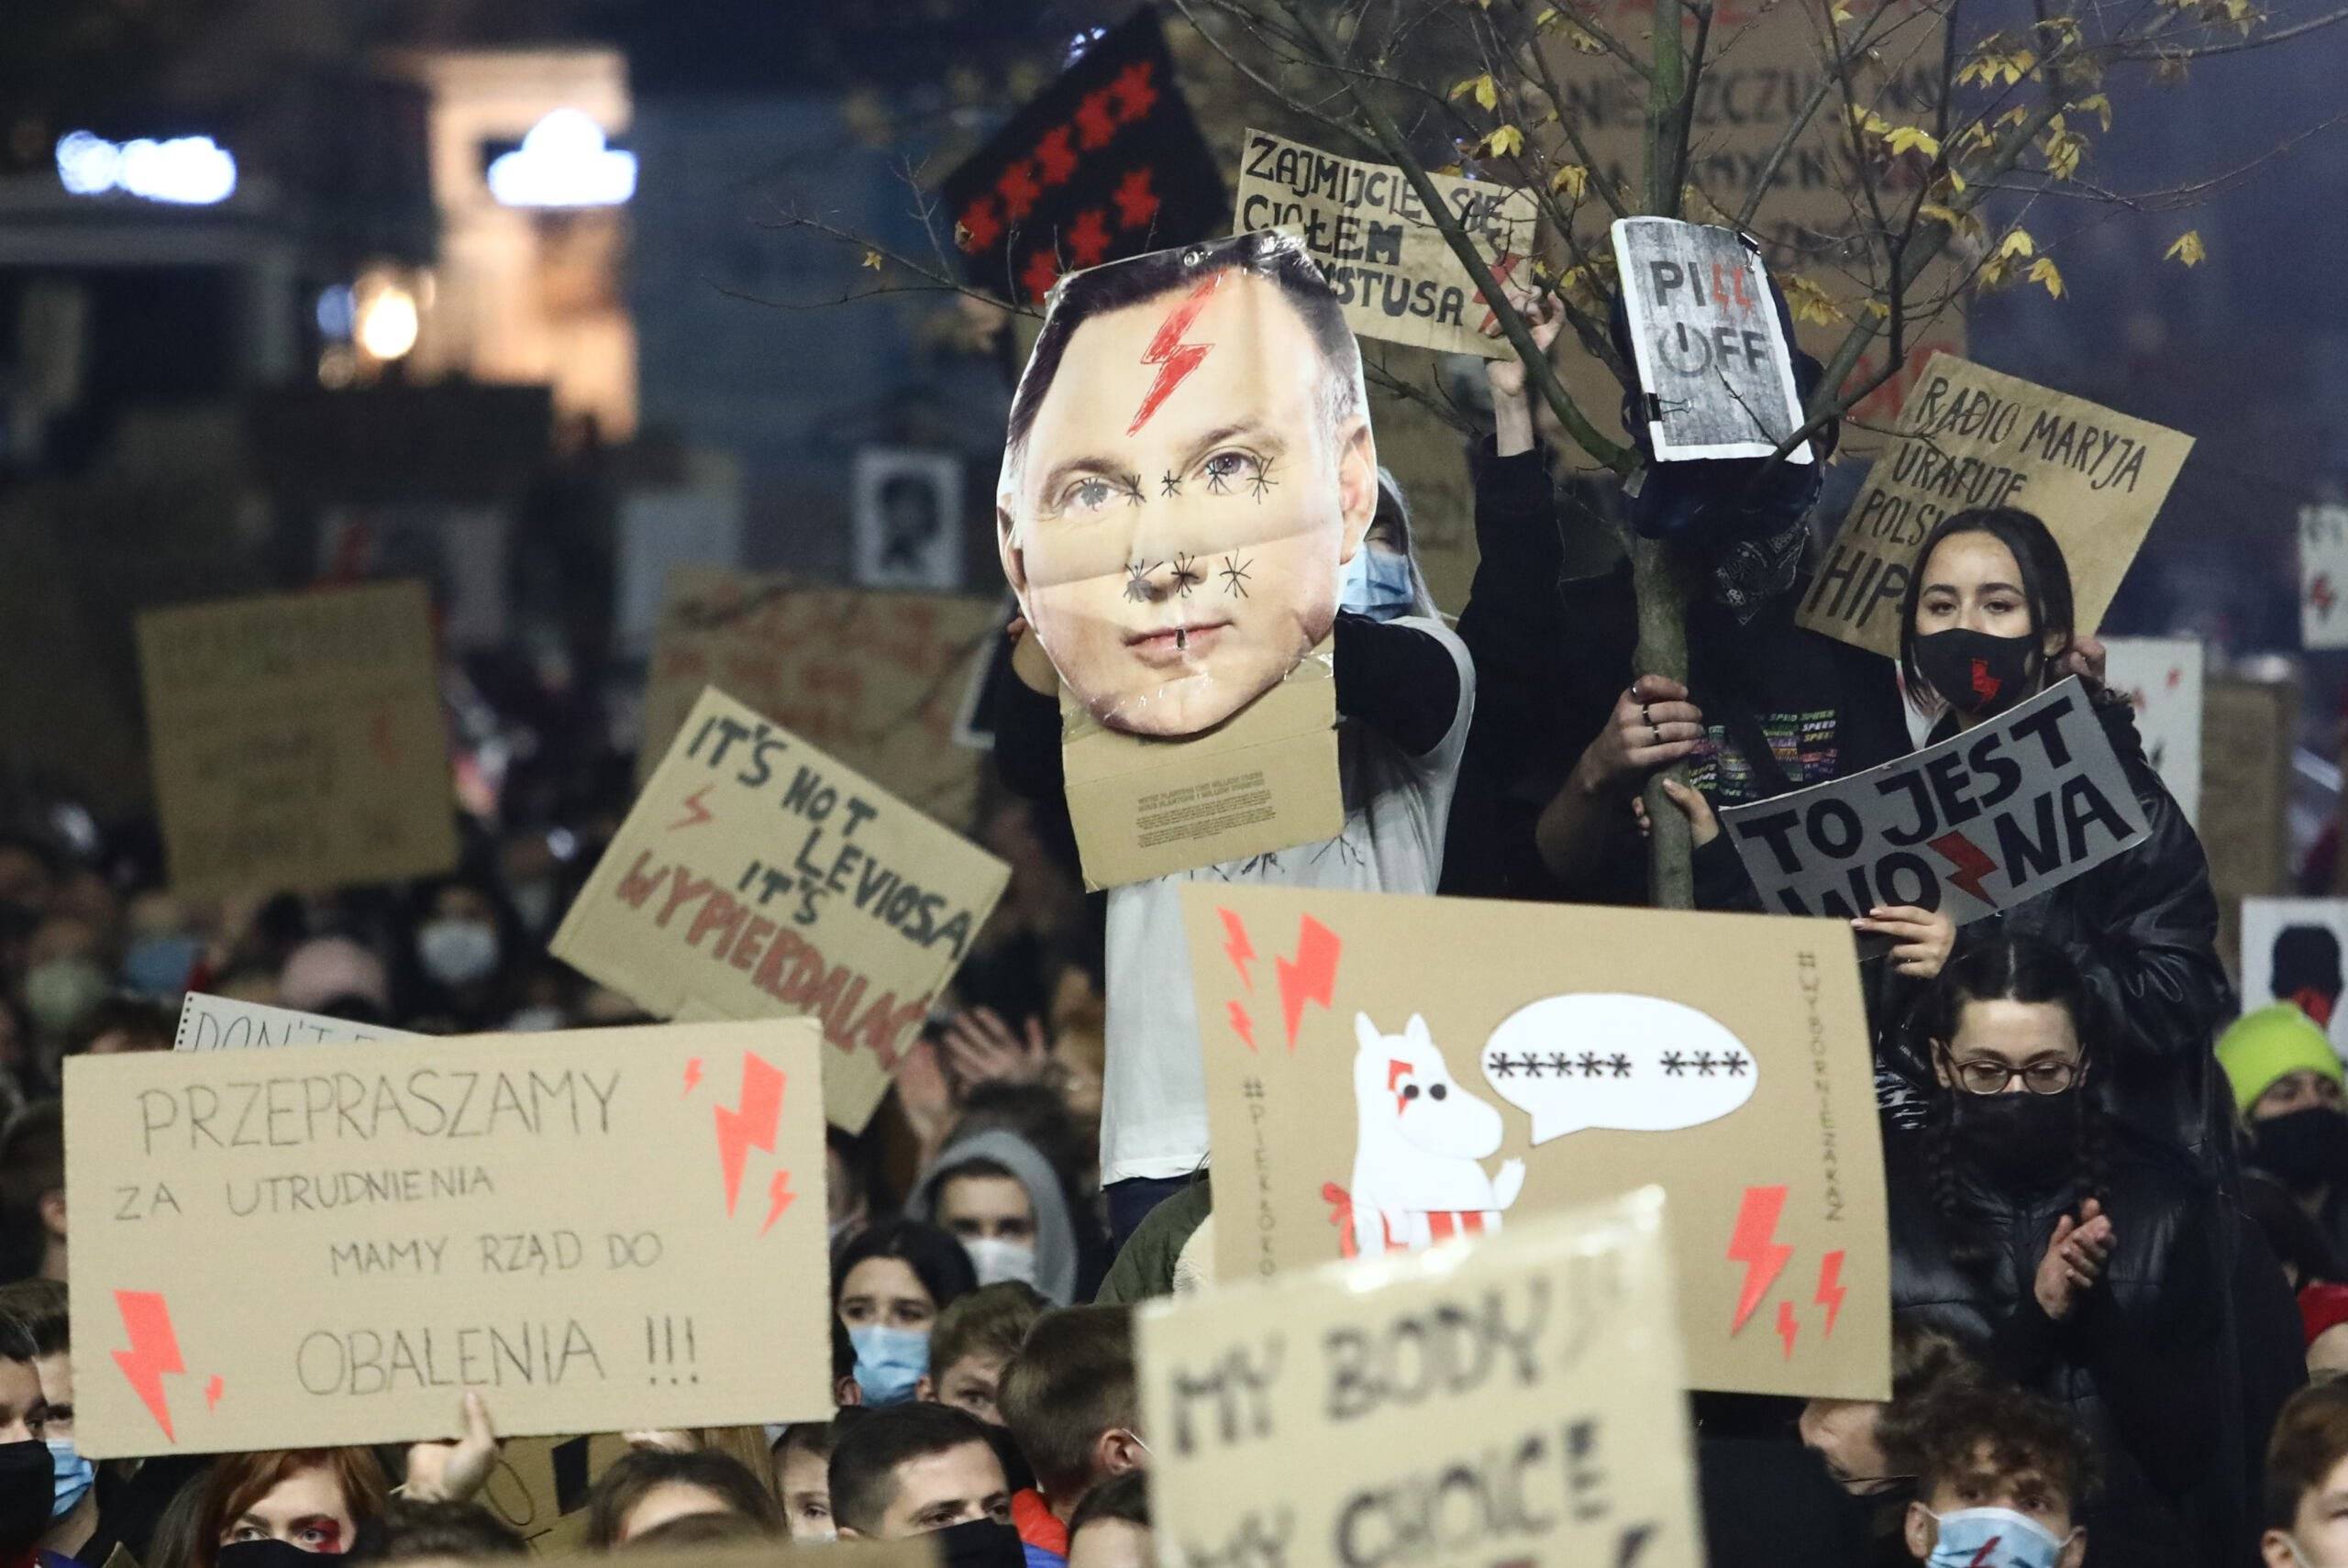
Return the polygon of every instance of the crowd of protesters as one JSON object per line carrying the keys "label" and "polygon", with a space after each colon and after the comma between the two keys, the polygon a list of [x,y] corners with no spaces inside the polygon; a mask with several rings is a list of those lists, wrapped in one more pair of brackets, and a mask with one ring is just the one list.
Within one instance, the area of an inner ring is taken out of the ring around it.
{"label": "crowd of protesters", "polygon": [[[1692,591],[1685,679],[1637,668],[1628,569],[1573,577],[1565,541],[1614,501],[1557,478],[1512,359],[1490,370],[1495,428],[1470,455],[1482,566],[1455,623],[1438,615],[1412,558],[1409,502],[1389,479],[1335,627],[1346,802],[1368,851],[1211,875],[1602,904],[1644,896],[1642,785],[1662,768],[1694,838],[1700,903],[1757,908],[1717,810],[1852,774],[1988,720],[2061,679],[2082,679],[2150,826],[2143,842],[2082,878],[1962,929],[1926,908],[1874,908],[1853,922],[1884,949],[1863,966],[1884,1127],[1896,1372],[1888,1403],[1695,1397],[1695,1452],[1713,1562],[2348,1566],[2348,1386],[2328,1383],[2348,1356],[2348,1076],[2303,1005],[2240,1009],[2217,954],[2219,907],[2196,834],[2159,779],[2077,617],[2068,565],[2043,520],[2013,508],[1954,513],[1932,529],[1905,596],[1897,663],[1861,654],[1793,624],[1815,548],[1817,469],[1655,481],[1629,504],[1631,525],[1672,540]],[[1151,1562],[1150,1445],[1135,1395],[1133,1304],[1213,1284],[1209,1154],[1174,880],[1085,895],[1060,795],[1053,671],[1019,626],[972,836],[1013,866],[1011,886],[867,1132],[829,1145],[834,1320],[828,1344],[776,1343],[775,1354],[828,1356],[837,1419],[759,1430],[642,1432],[593,1485],[584,1537],[596,1551],[936,1533],[947,1562],[1107,1568]],[[0,1568],[296,1568],[302,1552],[398,1562],[515,1555],[521,1540],[477,1499],[496,1455],[493,1412],[470,1400],[455,1442],[94,1464],[73,1449],[70,1229],[58,1093],[65,1056],[169,1048],[187,989],[427,1032],[533,1031],[642,1021],[635,1004],[551,961],[545,943],[627,807],[626,758],[512,778],[494,810],[468,820],[461,869],[415,886],[195,901],[171,890],[152,833],[35,801],[0,849]]]}

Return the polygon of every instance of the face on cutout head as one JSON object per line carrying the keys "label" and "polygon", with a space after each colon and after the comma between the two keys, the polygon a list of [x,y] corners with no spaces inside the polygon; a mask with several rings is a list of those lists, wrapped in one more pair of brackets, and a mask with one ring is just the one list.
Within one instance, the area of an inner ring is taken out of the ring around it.
{"label": "face on cutout head", "polygon": [[224,1523],[218,1544],[274,1540],[316,1553],[338,1554],[349,1549],[357,1524],[333,1469],[316,1465],[292,1474],[235,1518]]}
{"label": "face on cutout head", "polygon": [[1029,623],[1063,679],[1103,724],[1146,735],[1187,735],[1220,723],[1280,680],[1330,630],[1338,602],[1340,568],[1361,546],[1377,504],[1375,450],[1353,363],[1333,366],[1279,284],[1240,269],[1223,269],[1141,302],[1091,316],[1076,327],[1022,447],[1008,453],[998,517],[1003,567]]}

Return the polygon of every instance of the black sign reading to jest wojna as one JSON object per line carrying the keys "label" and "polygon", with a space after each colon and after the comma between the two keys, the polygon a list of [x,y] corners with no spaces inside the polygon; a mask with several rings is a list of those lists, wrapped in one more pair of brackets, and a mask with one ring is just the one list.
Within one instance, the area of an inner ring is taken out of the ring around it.
{"label": "black sign reading to jest wojna", "polygon": [[973,285],[1016,301],[1040,303],[1061,274],[1223,233],[1229,209],[1218,168],[1180,88],[1155,12],[1145,6],[1135,17],[1089,45],[1078,60],[946,180],[940,192],[964,274]]}

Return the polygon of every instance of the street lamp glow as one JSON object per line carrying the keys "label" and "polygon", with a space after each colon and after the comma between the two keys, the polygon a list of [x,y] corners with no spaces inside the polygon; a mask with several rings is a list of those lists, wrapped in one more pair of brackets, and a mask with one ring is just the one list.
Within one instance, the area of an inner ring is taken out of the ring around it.
{"label": "street lamp glow", "polygon": [[161,141],[144,138],[118,145],[86,131],[72,131],[59,139],[54,151],[61,183],[69,193],[97,196],[116,190],[139,198],[172,204],[202,205],[222,203],[237,189],[238,171],[233,156],[207,137],[187,137]]}
{"label": "street lamp glow", "polygon": [[358,309],[357,337],[361,348],[375,360],[387,361],[402,359],[415,348],[419,331],[419,316],[415,299],[404,288],[390,284],[369,295]]}
{"label": "street lamp glow", "polygon": [[551,111],[526,134],[520,147],[492,160],[485,177],[491,193],[500,204],[517,207],[580,207],[618,205],[630,200],[636,188],[637,161],[634,154],[607,148],[604,131],[581,110],[563,108]]}

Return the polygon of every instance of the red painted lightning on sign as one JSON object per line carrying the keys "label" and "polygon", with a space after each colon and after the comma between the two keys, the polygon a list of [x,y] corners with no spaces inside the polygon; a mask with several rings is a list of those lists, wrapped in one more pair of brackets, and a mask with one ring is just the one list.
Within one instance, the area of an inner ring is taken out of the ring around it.
{"label": "red painted lightning on sign", "polygon": [[1823,1253],[1821,1260],[1820,1275],[1814,1300],[1826,1308],[1826,1320],[1823,1334],[1831,1338],[1847,1290],[1840,1284],[1840,1275],[1845,1253],[1842,1249]]}
{"label": "red painted lightning on sign", "polygon": [[1334,977],[1343,944],[1337,935],[1309,915],[1301,917],[1297,949],[1293,959],[1275,957],[1275,969],[1280,993],[1288,1047],[1293,1052],[1303,1007],[1309,1000],[1327,1008],[1331,1002]]}
{"label": "red painted lightning on sign", "polygon": [[668,831],[673,832],[687,827],[700,825],[714,820],[714,814],[705,807],[704,801],[715,786],[709,785],[689,796],[681,803],[689,814],[670,824]]}
{"label": "red painted lightning on sign", "polygon": [[762,1237],[793,1202],[796,1195],[790,1191],[790,1173],[786,1170],[776,1172],[770,1187],[770,1208],[759,1232]]}
{"label": "red painted lightning on sign", "polygon": [[1252,972],[1248,966],[1257,956],[1241,918],[1230,910],[1218,907],[1217,911],[1226,933],[1224,950],[1246,988],[1252,991]]}
{"label": "red painted lightning on sign", "polygon": [[1993,902],[1982,886],[1982,878],[1999,869],[1996,861],[1979,848],[1963,832],[1952,831],[1928,842],[1929,845],[1944,858],[1954,869],[1949,881],[1984,903]]}
{"label": "red painted lightning on sign", "polygon": [[168,1397],[161,1382],[164,1376],[186,1372],[165,1299],[161,1293],[117,1290],[115,1298],[129,1340],[128,1348],[113,1352],[113,1358],[169,1441],[176,1441]]}
{"label": "red painted lightning on sign", "polygon": [[1766,1296],[1794,1251],[1792,1247],[1774,1242],[1774,1234],[1789,1193],[1787,1186],[1746,1187],[1725,1255],[1732,1261],[1744,1263],[1747,1270],[1733,1320],[1732,1335],[1741,1331]]}
{"label": "red painted lightning on sign", "polygon": [[753,1148],[770,1153],[774,1150],[785,1082],[784,1074],[754,1054],[745,1052],[739,1110],[718,1106],[714,1112],[729,1217],[735,1212],[748,1150]]}
{"label": "red painted lightning on sign", "polygon": [[1251,1051],[1255,1051],[1257,1047],[1253,1036],[1253,1026],[1252,1018],[1240,1002],[1235,999],[1227,1002],[1227,1015],[1232,1027]]}
{"label": "red painted lightning on sign", "polygon": [[1158,366],[1158,371],[1129,426],[1128,436],[1138,433],[1169,395],[1198,368],[1212,348],[1212,345],[1185,343],[1183,338],[1226,274],[1220,271],[1196,286],[1163,320],[1141,359],[1142,364]]}
{"label": "red painted lightning on sign", "polygon": [[1784,1347],[1784,1358],[1790,1361],[1799,1331],[1799,1320],[1791,1300],[1780,1300],[1777,1331]]}

